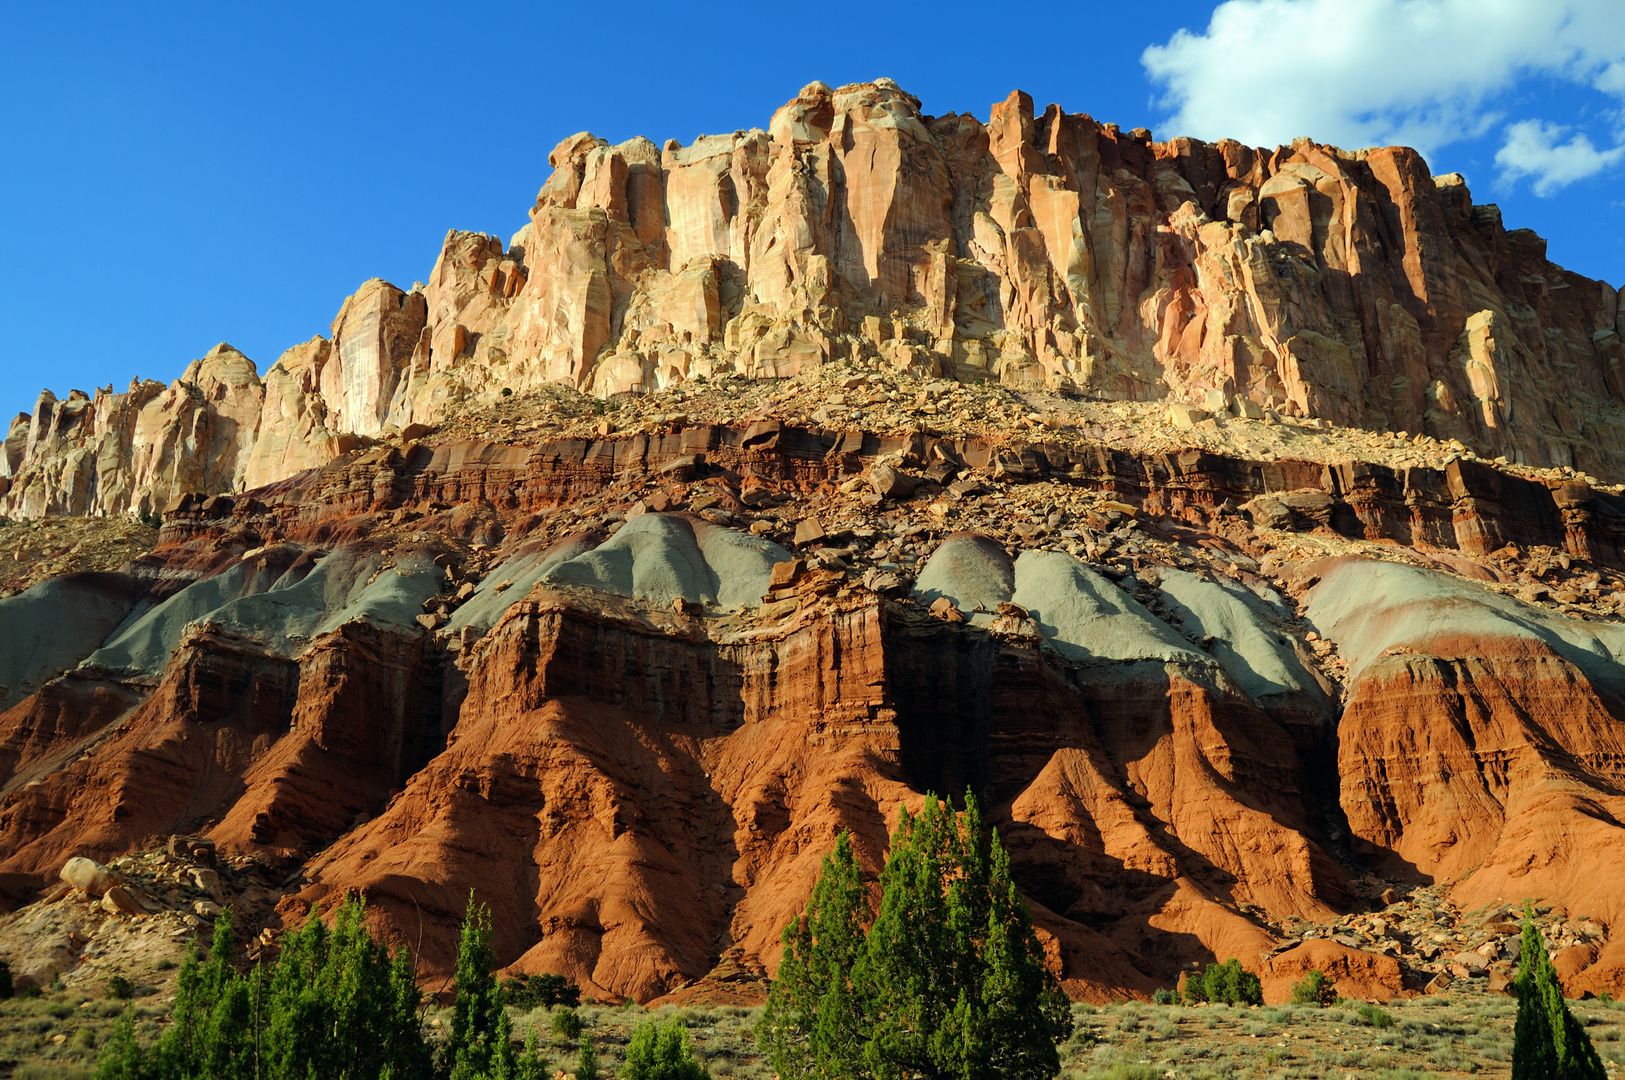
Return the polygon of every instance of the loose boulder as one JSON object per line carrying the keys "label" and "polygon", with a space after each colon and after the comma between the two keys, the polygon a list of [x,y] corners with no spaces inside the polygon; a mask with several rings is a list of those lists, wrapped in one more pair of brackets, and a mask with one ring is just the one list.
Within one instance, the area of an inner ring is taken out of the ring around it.
{"label": "loose boulder", "polygon": [[64,864],[60,876],[64,882],[94,897],[102,897],[110,888],[122,884],[124,878],[118,872],[91,859],[84,857],[73,857]]}
{"label": "loose boulder", "polygon": [[1313,970],[1319,970],[1334,982],[1338,995],[1357,1000],[1386,1001],[1402,995],[1405,990],[1401,966],[1394,957],[1352,948],[1326,939],[1310,939],[1271,958],[1264,963],[1260,978],[1266,1003],[1279,1004],[1290,1000],[1292,987]]}
{"label": "loose boulder", "polygon": [[148,913],[127,888],[119,885],[114,885],[107,888],[101,897],[100,906],[111,914],[142,917]]}

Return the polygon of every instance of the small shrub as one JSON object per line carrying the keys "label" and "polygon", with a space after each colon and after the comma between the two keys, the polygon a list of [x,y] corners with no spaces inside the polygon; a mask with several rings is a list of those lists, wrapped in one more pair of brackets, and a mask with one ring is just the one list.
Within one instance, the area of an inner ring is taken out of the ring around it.
{"label": "small shrub", "polygon": [[1334,1004],[1338,1000],[1334,982],[1319,970],[1315,969],[1307,973],[1304,978],[1294,985],[1291,990],[1291,1001],[1295,1004],[1316,1005],[1324,1008]]}
{"label": "small shrub", "polygon": [[135,996],[135,987],[131,980],[121,974],[113,974],[107,979],[105,984],[108,998],[128,1000]]}
{"label": "small shrub", "polygon": [[1087,1080],[1162,1080],[1162,1072],[1150,1065],[1117,1062],[1108,1069],[1101,1071],[1094,1071],[1087,1074]]}
{"label": "small shrub", "polygon": [[1183,997],[1187,1003],[1204,1002],[1235,1004],[1262,1005],[1262,988],[1258,977],[1242,968],[1239,961],[1233,958],[1222,963],[1210,963],[1203,974],[1189,976],[1184,980]]}
{"label": "small shrub", "polygon": [[515,1059],[513,1073],[514,1080],[547,1080],[550,1076],[547,1059],[541,1054],[536,1034],[536,1030],[533,1025],[527,1030],[523,1050]]}
{"label": "small shrub", "polygon": [[641,1023],[634,1028],[627,1046],[620,1076],[625,1080],[709,1080],[709,1073],[694,1057],[687,1027],[679,1016],[674,1016],[664,1024],[651,1020]]}
{"label": "small shrub", "polygon": [[1175,1003],[1175,994],[1173,990],[1169,988],[1163,987],[1154,991],[1152,999],[1153,1003],[1157,1005],[1171,1005]]}
{"label": "small shrub", "polygon": [[505,398],[512,396],[513,392],[510,387],[503,387],[501,391],[501,396]]}
{"label": "small shrub", "polygon": [[522,974],[506,979],[501,983],[505,1003],[519,1010],[526,1011],[539,1007],[567,1006],[572,1008],[580,1004],[580,986],[567,980],[563,975],[543,973],[534,976]]}
{"label": "small shrub", "polygon": [[583,1020],[574,1008],[566,1007],[555,1012],[552,1017],[551,1027],[554,1034],[570,1040],[578,1039],[581,1034],[584,1026]]}
{"label": "small shrub", "polygon": [[1389,1028],[1394,1026],[1395,1021],[1393,1015],[1372,1004],[1363,1003],[1356,1007],[1356,1013],[1368,1023],[1377,1028]]}
{"label": "small shrub", "polygon": [[599,1080],[599,1070],[597,1053],[590,1039],[582,1041],[575,1073],[577,1080]]}

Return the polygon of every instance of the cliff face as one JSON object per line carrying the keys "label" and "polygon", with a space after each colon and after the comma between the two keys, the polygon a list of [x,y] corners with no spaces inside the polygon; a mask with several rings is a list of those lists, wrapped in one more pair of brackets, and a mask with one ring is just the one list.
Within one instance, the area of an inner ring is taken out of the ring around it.
{"label": "cliff face", "polygon": [[584,133],[561,142],[549,159],[555,171],[509,246],[482,234],[450,232],[425,286],[408,294],[374,279],[344,303],[330,334],[288,350],[261,380],[243,356],[221,345],[166,389],[153,382],[59,402],[48,394],[12,424],[0,470],[5,511],[30,515],[160,510],[175,494],[254,488],[320,464],[383,432],[439,422],[451,411],[561,380],[600,397],[645,392],[724,372],[772,379],[845,358],[910,372],[1070,390],[1105,399],[1166,399],[1455,439],[1486,456],[1625,477],[1625,341],[1619,290],[1549,263],[1542,240],[1526,230],[1506,231],[1494,206],[1474,206],[1460,176],[1432,177],[1418,154],[1400,147],[1350,153],[1305,141],[1271,151],[1182,139],[1161,143],[1051,106],[1040,116],[1018,91],[981,122],[968,115],[931,116],[891,81],[831,88],[812,83],[761,128],[657,147],[641,137],[615,147]]}
{"label": "cliff face", "polygon": [[878,870],[899,811],[931,792],[977,792],[1010,847],[1016,876],[1070,993],[1095,1000],[1148,994],[1188,963],[1233,956],[1281,973],[1330,948],[1380,996],[1422,986],[1454,961],[1425,939],[1359,939],[1337,921],[1421,885],[1444,885],[1462,910],[1544,897],[1596,930],[1565,955],[1570,989],[1619,989],[1620,774],[1625,638],[1612,612],[1625,597],[1615,495],[1537,488],[1487,469],[1391,476],[1372,466],[1131,453],[1102,446],[826,433],[765,420],[744,428],[688,427],[601,439],[379,448],[239,498],[179,499],[153,551],[116,572],[52,579],[0,602],[0,629],[35,646],[4,670],[10,710],[0,715],[0,888],[24,902],[75,854],[109,861],[175,834],[205,833],[234,865],[262,868],[241,915],[260,944],[360,888],[381,928],[421,944],[421,977],[443,978],[469,887],[494,908],[498,961],[516,971],[562,971],[600,997],[756,999],[778,963],[778,931],[801,906],[838,831],[850,829],[865,867]]}
{"label": "cliff face", "polygon": [[[209,903],[238,875],[238,911],[257,948],[358,888],[382,929],[419,947],[422,979],[443,979],[470,886],[494,909],[498,961],[520,972],[560,971],[604,998],[757,1000],[778,962],[778,940],[841,829],[874,872],[902,807],[970,789],[988,806],[1066,989],[1080,998],[1146,996],[1191,963],[1239,956],[1280,997],[1304,969],[1331,964],[1374,997],[1481,974],[1504,959],[1504,918],[1404,933],[1411,896],[1497,914],[1531,896],[1548,903],[1569,990],[1625,991],[1619,871],[1625,864],[1625,494],[1581,472],[1621,472],[1618,294],[1565,272],[1408,151],[1159,143],[1013,96],[989,120],[932,116],[884,80],[832,91],[815,83],[759,130],[677,144],[566,139],[526,227],[510,242],[453,232],[422,289],[367,282],[320,337],[291,349],[266,373],[223,344],[172,382],[40,401],[11,427],[0,466],[0,558],[11,556],[0,633],[0,895],[31,904],[71,856],[220,852]],[[116,919],[189,918],[205,898],[176,874]],[[162,527],[101,520],[129,510],[162,512]]]}

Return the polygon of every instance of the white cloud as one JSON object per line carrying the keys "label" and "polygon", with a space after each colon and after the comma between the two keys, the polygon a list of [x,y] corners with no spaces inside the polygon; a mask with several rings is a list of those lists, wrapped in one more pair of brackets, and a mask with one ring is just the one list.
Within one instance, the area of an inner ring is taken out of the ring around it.
{"label": "white cloud", "polygon": [[1604,92],[1625,97],[1625,61],[1615,61],[1598,73],[1593,83],[1595,88]]}
{"label": "white cloud", "polygon": [[1564,126],[1536,120],[1525,120],[1508,126],[1506,141],[1495,158],[1505,180],[1513,181],[1523,177],[1534,177],[1533,189],[1538,196],[1548,196],[1567,184],[1593,175],[1625,158],[1625,146],[1599,152],[1584,133],[1576,134],[1565,143],[1556,141],[1570,130]]}
{"label": "white cloud", "polygon": [[[1232,137],[1257,145],[1278,145],[1305,134],[1346,148],[1403,143],[1430,154],[1446,144],[1483,135],[1502,119],[1489,103],[1527,76],[1546,76],[1625,98],[1625,19],[1618,0],[1227,0],[1215,9],[1205,32],[1178,31],[1166,43],[1146,49],[1141,59],[1151,79],[1165,89],[1165,101],[1174,111],[1164,130],[1204,138]],[[1508,126],[1506,174],[1536,176],[1537,188],[1570,182],[1595,157],[1605,166],[1612,151],[1597,151],[1583,134],[1557,145],[1557,133],[1533,119]]]}

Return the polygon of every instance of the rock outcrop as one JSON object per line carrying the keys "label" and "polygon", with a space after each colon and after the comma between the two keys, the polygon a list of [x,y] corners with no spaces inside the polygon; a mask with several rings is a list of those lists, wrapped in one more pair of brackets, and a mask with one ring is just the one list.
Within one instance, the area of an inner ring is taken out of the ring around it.
{"label": "rock outcrop", "polygon": [[[1463,907],[1559,895],[1571,909],[1611,923],[1622,916],[1616,858],[1625,842],[1625,721],[1625,625],[1576,622],[1441,575],[1378,563],[1344,562],[1328,566],[1311,594],[1308,613],[1338,645],[1349,664],[1350,697],[1340,727],[1341,800],[1352,834],[1369,854],[1387,861],[1387,875],[1416,881],[1459,880],[1454,896]],[[1603,955],[1605,966],[1579,985],[1601,990],[1625,968],[1625,952],[1616,942]]]}
{"label": "rock outcrop", "polygon": [[90,917],[192,926],[236,896],[255,952],[357,888],[388,935],[413,938],[424,981],[444,979],[470,886],[491,906],[500,964],[569,975],[597,998],[755,1001],[778,966],[778,942],[839,831],[849,830],[866,871],[878,870],[901,808],[970,790],[986,805],[1067,991],[1087,1000],[1148,995],[1195,964],[1238,956],[1277,1001],[1309,967],[1334,968],[1346,990],[1375,998],[1507,975],[1511,912],[1535,899],[1569,991],[1625,991],[1618,868],[1625,863],[1625,491],[1583,471],[1620,475],[1618,294],[1565,272],[1408,151],[1161,143],[1012,96],[990,118],[934,117],[885,80],[803,92],[761,129],[678,144],[566,139],[527,224],[511,242],[452,232],[427,284],[407,292],[375,279],[346,301],[329,333],[291,349],[266,373],[223,344],[173,382],[41,399],[8,430],[0,471],[7,576],[0,611],[0,897],[31,907],[0,929],[34,980],[73,970],[73,950],[28,943],[27,927],[81,927]]}
{"label": "rock outcrop", "polygon": [[[1489,470],[1410,475],[1419,496],[1397,497],[1367,470],[910,436],[857,438],[765,422],[529,446],[440,443],[373,450],[245,496],[177,499],[155,551],[112,575],[53,579],[0,605],[42,642],[16,665],[13,708],[0,717],[0,884],[20,900],[75,856],[110,862],[164,835],[200,832],[289,886],[278,909],[260,911],[262,941],[360,887],[384,927],[426,926],[422,974],[444,973],[470,883],[495,909],[498,956],[515,970],[565,972],[601,998],[700,995],[748,1001],[777,967],[777,931],[799,907],[836,832],[851,829],[865,867],[877,870],[899,807],[968,787],[988,803],[1070,993],[1088,999],[1147,994],[1189,964],[1237,955],[1288,987],[1309,934],[1391,890],[1447,882],[1460,909],[1542,896],[1595,920],[1569,985],[1599,989],[1618,984],[1611,872],[1625,841],[1613,824],[1620,720],[1614,650],[1625,634],[1598,609],[1578,619],[1460,578],[1464,569],[1496,581],[1507,537],[1623,587],[1610,493],[1593,491],[1586,517],[1565,517],[1551,490]],[[1335,959],[1372,996],[1417,990],[1436,974],[1422,938],[1376,946],[1350,937]],[[45,595],[70,588],[108,609],[99,622],[56,627]],[[1333,538],[1409,561],[1327,561],[1286,554]],[[1281,521],[1258,500],[1312,489]]]}
{"label": "rock outcrop", "polygon": [[26,515],[160,511],[175,495],[255,488],[331,460],[360,441],[559,380],[607,399],[725,373],[778,379],[837,359],[1127,400],[1165,399],[1248,416],[1266,410],[1377,430],[1425,432],[1495,457],[1625,477],[1625,411],[1620,405],[1625,318],[1618,289],[1556,267],[1533,232],[1505,229],[1495,206],[1474,205],[1459,175],[1432,176],[1419,155],[1403,147],[1349,152],[1304,140],[1272,151],[1131,133],[1014,93],[982,122],[969,115],[928,116],[914,97],[885,79],[833,89],[814,82],[759,128],[658,147],[642,137],[614,146],[583,132],[559,143],[528,223],[505,245],[487,235],[451,231],[425,285],[408,293],[375,278],[344,302],[330,334],[288,351],[261,380],[244,357],[222,344],[167,388],[151,382],[60,402],[48,393],[13,423],[0,464],[0,506]]}

